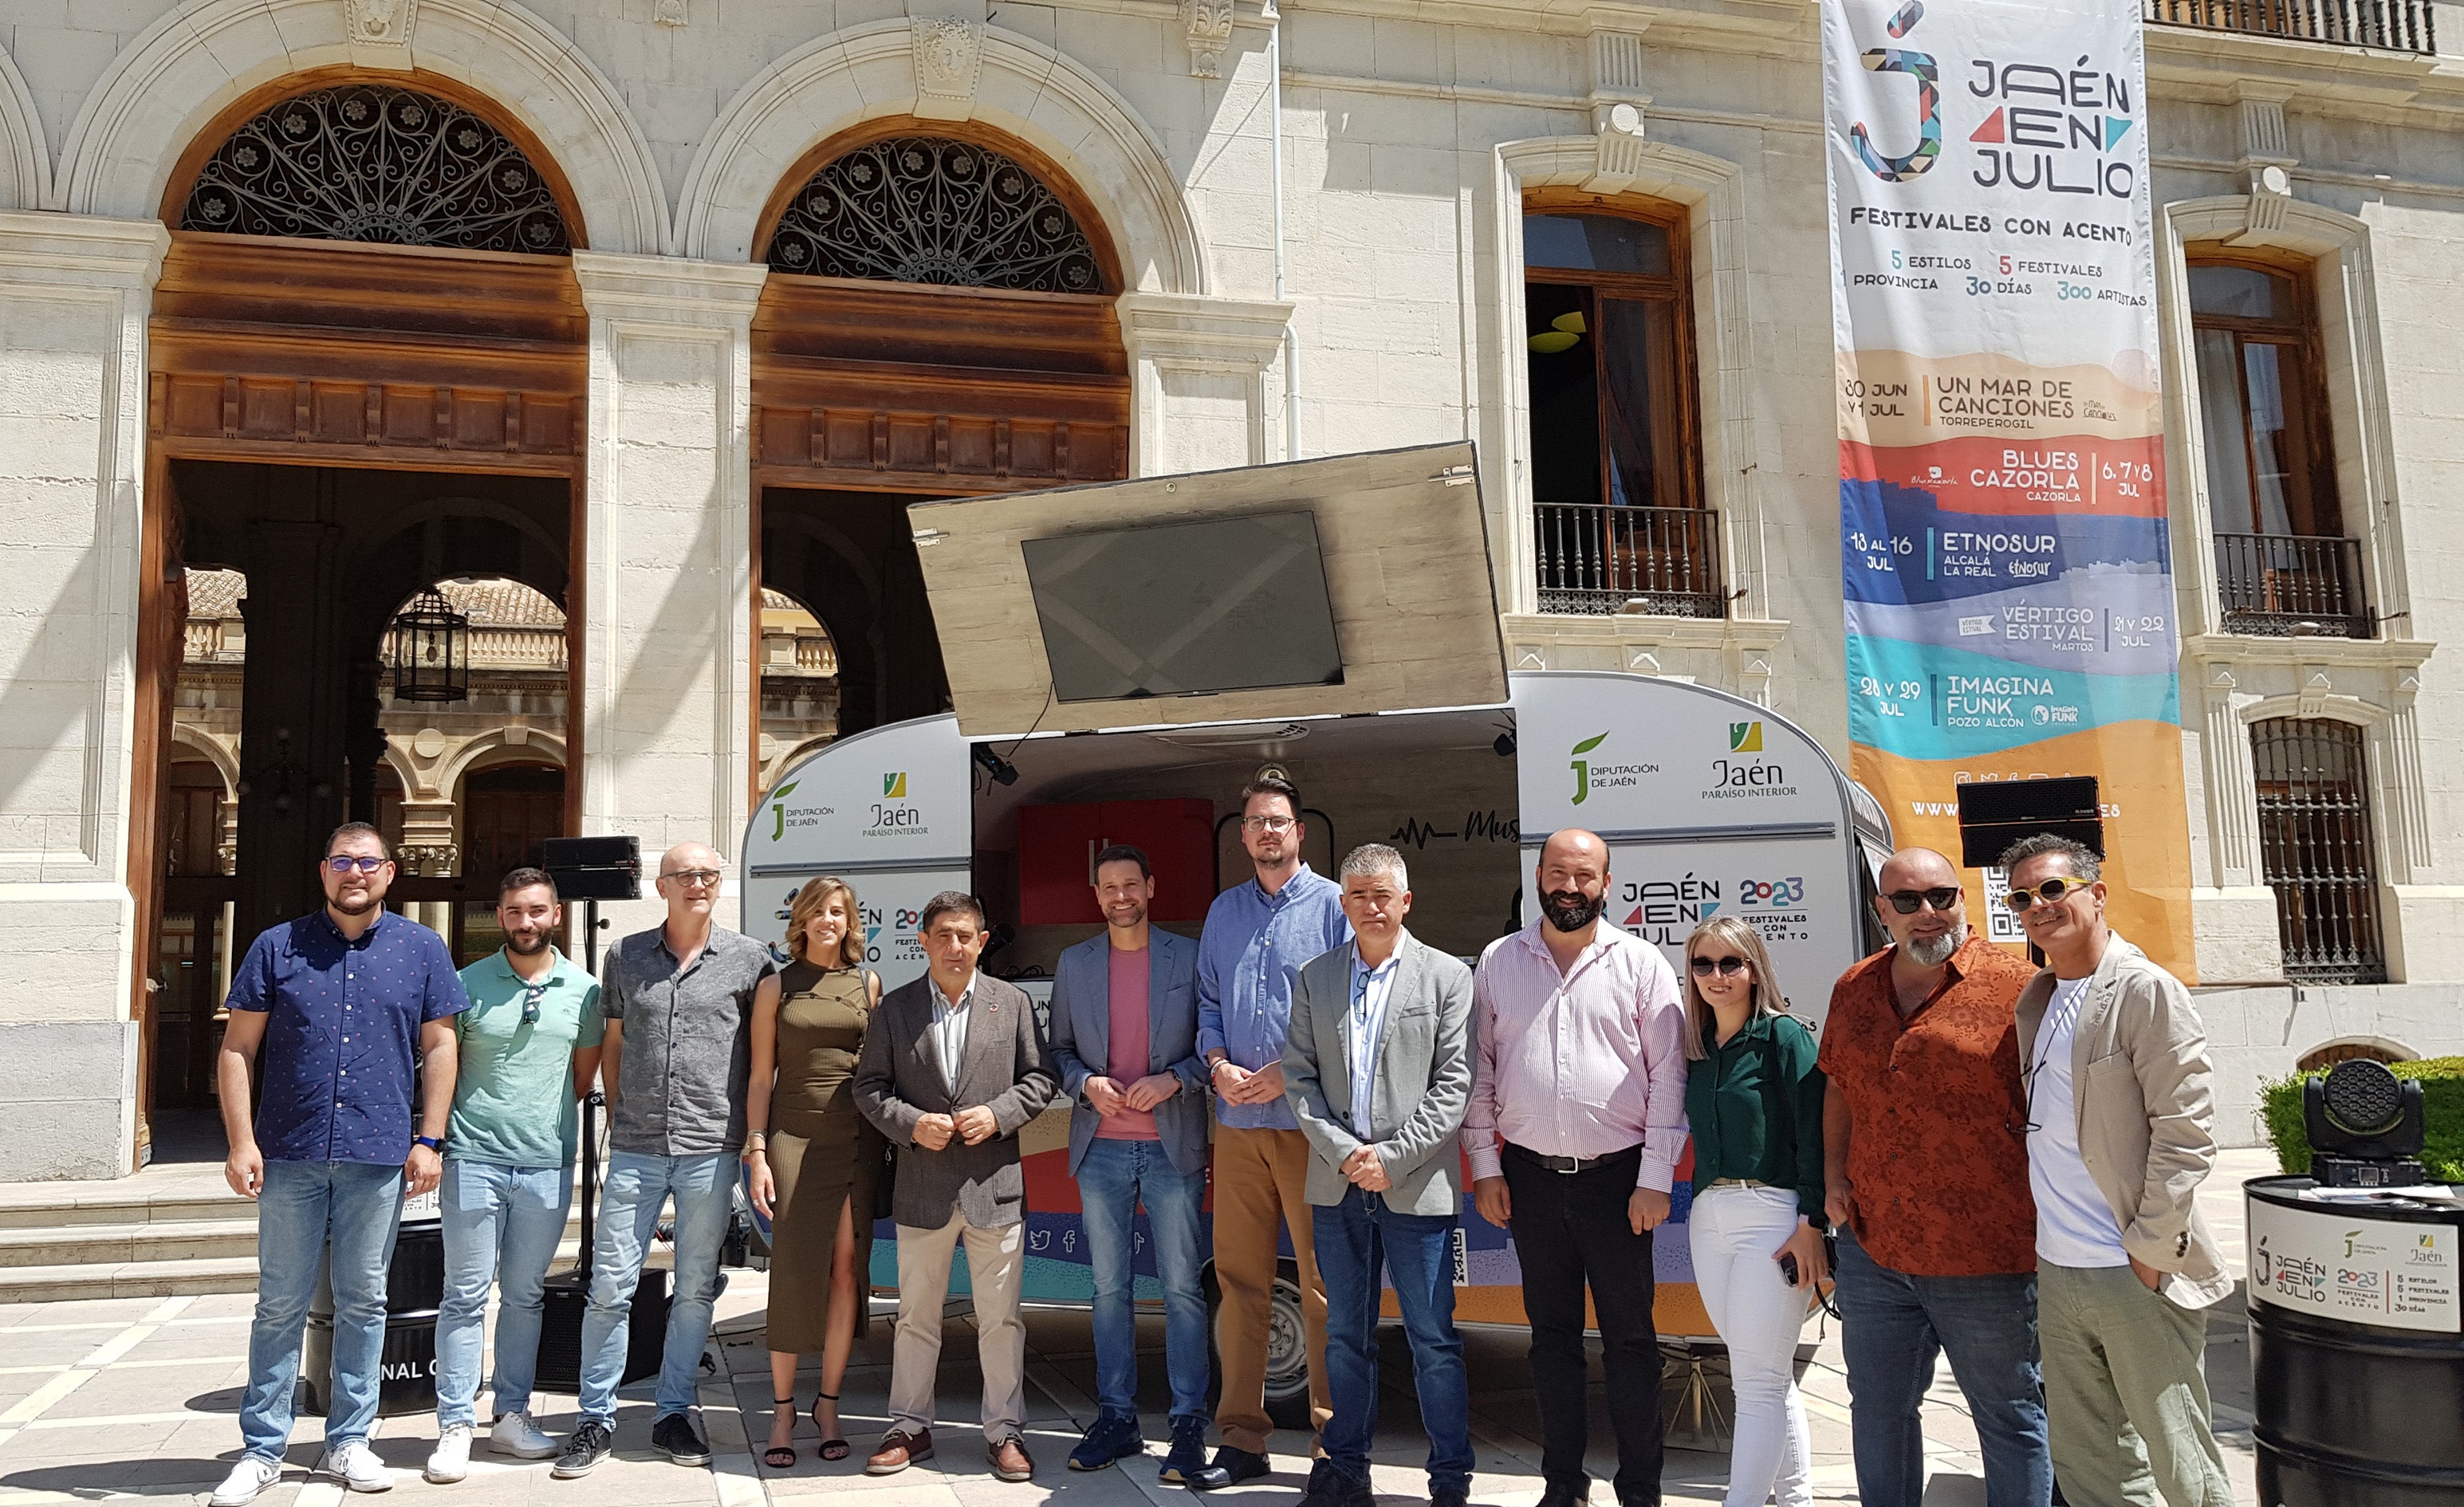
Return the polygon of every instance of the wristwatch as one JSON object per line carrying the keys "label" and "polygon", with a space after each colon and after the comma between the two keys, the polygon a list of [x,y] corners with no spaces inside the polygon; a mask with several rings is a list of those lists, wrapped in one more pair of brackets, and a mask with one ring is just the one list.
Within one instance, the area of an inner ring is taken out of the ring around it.
{"label": "wristwatch", "polygon": [[437,1137],[418,1136],[414,1138],[414,1147],[422,1147],[431,1150],[441,1152],[442,1139]]}

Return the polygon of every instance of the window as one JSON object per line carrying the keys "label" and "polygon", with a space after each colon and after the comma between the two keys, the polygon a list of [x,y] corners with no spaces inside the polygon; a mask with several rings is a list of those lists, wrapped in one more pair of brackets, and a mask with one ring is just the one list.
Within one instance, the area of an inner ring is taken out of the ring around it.
{"label": "window", "polygon": [[2193,251],[2188,272],[2211,518],[2227,631],[2282,635],[2301,631],[2357,638],[2374,635],[2361,587],[2358,544],[2344,535],[2333,469],[2308,269],[2224,256],[2222,252]]}
{"label": "window", "polygon": [[2360,728],[2338,721],[2284,718],[2255,723],[2252,732],[2264,882],[2276,892],[2285,975],[2297,981],[2318,983],[2379,983],[2387,977],[2378,918],[2378,889],[2364,740]]}
{"label": "window", "polygon": [[1540,204],[1525,215],[1526,302],[1531,462],[1541,610],[1560,612],[1640,611],[1693,617],[1723,617],[1711,515],[1702,508],[1685,250],[1682,218],[1599,212],[1607,206]]}

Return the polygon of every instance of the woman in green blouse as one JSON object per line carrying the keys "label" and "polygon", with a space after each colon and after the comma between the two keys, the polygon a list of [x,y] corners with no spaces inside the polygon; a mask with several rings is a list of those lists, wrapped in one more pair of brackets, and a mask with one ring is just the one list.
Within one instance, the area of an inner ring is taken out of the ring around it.
{"label": "woman in green blouse", "polygon": [[1793,1369],[1795,1349],[1815,1283],[1824,1278],[1822,1113],[1825,1086],[1811,1032],[1788,1013],[1760,936],[1742,919],[1721,916],[1703,923],[1687,940],[1685,1051],[1689,1060],[1686,1103],[1694,1147],[1689,1243],[1699,1292],[1729,1355],[1736,1407],[1727,1507],[1760,1507],[1775,1494],[1780,1507],[1804,1507],[1812,1501],[1809,1433]]}

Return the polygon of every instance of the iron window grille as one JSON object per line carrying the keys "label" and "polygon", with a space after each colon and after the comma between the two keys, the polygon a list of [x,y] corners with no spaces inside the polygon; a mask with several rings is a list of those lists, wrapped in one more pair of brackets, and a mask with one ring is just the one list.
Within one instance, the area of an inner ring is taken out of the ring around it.
{"label": "iron window grille", "polygon": [[1048,186],[1014,159],[974,143],[944,138],[899,137],[862,145],[820,169],[789,202],[771,239],[765,261],[777,273],[1023,291],[1085,294],[1103,293],[1103,278],[1091,242],[1072,212]]}
{"label": "iron window grille", "polygon": [[540,254],[567,254],[573,243],[546,176],[506,134],[458,104],[429,94],[390,86],[357,84],[313,91],[283,101],[240,125],[207,161],[181,211],[181,229]]}
{"label": "iron window grille", "polygon": [[2280,717],[2253,724],[2252,734],[2263,877],[2276,895],[2285,975],[2299,983],[2382,983],[2387,976],[2378,911],[2378,885],[2363,730],[2345,722]]}

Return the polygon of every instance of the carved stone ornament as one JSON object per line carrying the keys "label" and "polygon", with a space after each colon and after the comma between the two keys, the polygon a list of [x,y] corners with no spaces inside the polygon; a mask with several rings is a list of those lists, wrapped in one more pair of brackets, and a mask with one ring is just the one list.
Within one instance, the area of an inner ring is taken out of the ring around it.
{"label": "carved stone ornament", "polygon": [[1201,78],[1220,78],[1221,55],[1230,42],[1234,27],[1234,0],[1181,0],[1180,12],[1190,55],[1190,76]]}
{"label": "carved stone ornament", "polygon": [[411,12],[418,8],[419,0],[343,0],[353,42],[385,42],[406,43],[410,40]]}
{"label": "carved stone ornament", "polygon": [[654,14],[656,24],[669,27],[681,28],[688,24],[688,0],[657,0]]}
{"label": "carved stone ornament", "polygon": [[971,111],[980,74],[981,59],[980,32],[978,25],[956,17],[912,17],[911,26],[912,48],[919,100],[918,115],[939,119],[961,119]]}

